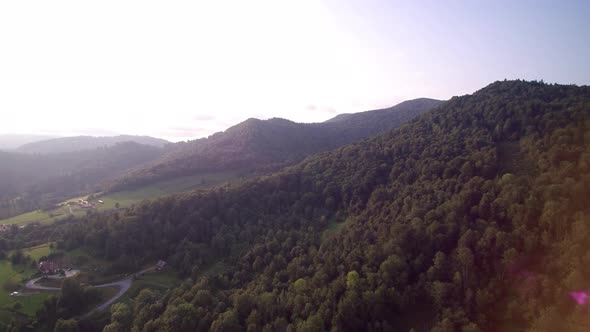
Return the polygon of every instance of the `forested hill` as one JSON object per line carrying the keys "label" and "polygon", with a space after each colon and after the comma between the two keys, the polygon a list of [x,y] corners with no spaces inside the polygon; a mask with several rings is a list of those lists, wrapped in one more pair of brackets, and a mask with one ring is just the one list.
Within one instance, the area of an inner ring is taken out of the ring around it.
{"label": "forested hill", "polygon": [[100,148],[109,147],[119,143],[128,142],[132,142],[144,145],[156,147],[162,147],[171,143],[165,140],[147,136],[118,135],[120,136],[106,136],[102,137],[88,136],[63,137],[34,142],[22,145],[16,150],[19,152],[34,154],[44,154],[67,153],[88,150],[93,150]]}
{"label": "forested hill", "polygon": [[[287,331],[360,331],[428,331],[588,331],[588,307],[577,305],[567,292],[588,290],[590,282],[590,205],[590,88],[517,81],[496,82],[470,96],[456,97],[397,130],[308,159],[277,174],[210,191],[179,195],[151,202],[119,214],[94,214],[70,229],[59,246],[70,248],[85,246],[98,255],[115,261],[113,268],[135,270],[145,262],[163,258],[191,280],[169,292],[142,291],[129,311],[122,310],[112,316],[111,330],[156,331]],[[52,313],[44,312],[37,316],[41,323],[48,320]]]}
{"label": "forested hill", "polygon": [[338,123],[352,128],[357,127],[367,127],[374,128],[375,132],[379,132],[397,127],[401,123],[407,122],[417,116],[416,110],[430,110],[443,103],[444,101],[427,98],[417,98],[419,99],[409,100],[389,108],[349,114],[340,114],[335,117],[324,122],[325,123]]}
{"label": "forested hill", "polygon": [[314,153],[328,150],[366,138],[399,126],[417,116],[438,106],[442,101],[423,98],[404,102],[385,110],[378,110],[346,115],[347,119],[329,121],[324,123],[296,123],[288,120],[276,118],[267,120],[249,119],[222,132],[213,135],[207,138],[176,144],[170,148],[171,151],[148,167],[131,173],[111,184],[112,189],[120,189],[148,183],[161,179],[193,174],[201,172],[225,170],[238,171],[244,173],[265,173],[271,170],[277,170],[287,165],[291,165]]}
{"label": "forested hill", "polygon": [[25,144],[31,143],[33,142],[58,138],[54,136],[40,135],[13,134],[0,134],[0,150],[12,150],[17,148]]}

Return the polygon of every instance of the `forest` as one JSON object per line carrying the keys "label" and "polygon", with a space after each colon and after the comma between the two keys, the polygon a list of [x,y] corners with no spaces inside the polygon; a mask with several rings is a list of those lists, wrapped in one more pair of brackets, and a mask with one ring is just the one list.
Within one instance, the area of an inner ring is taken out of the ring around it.
{"label": "forest", "polygon": [[349,114],[342,114],[322,123],[299,123],[279,118],[264,120],[251,118],[229,128],[225,131],[216,133],[208,137],[185,142],[180,142],[170,146],[170,151],[154,162],[144,167],[132,170],[121,176],[108,182],[106,190],[111,191],[132,188],[165,179],[214,171],[231,171],[246,175],[259,174],[268,174],[294,164],[315,153],[326,151],[396,128],[423,113],[439,105],[442,101],[425,98],[406,101],[389,108]]}
{"label": "forest", "polygon": [[[471,95],[456,97],[403,126],[369,139],[314,156],[274,174],[220,187],[167,197],[111,213],[91,213],[82,219],[63,222],[58,247],[66,249],[84,248],[94,255],[111,261],[113,271],[130,272],[153,260],[166,259],[185,280],[180,287],[166,292],[143,290],[132,303],[112,306],[110,321],[70,320],[74,315],[50,302],[36,317],[38,330],[131,331],[450,331],[587,331],[590,327],[588,307],[577,304],[568,293],[587,290],[590,273],[590,208],[587,203],[590,193],[590,88],[519,81],[495,82]],[[31,238],[32,229],[14,230],[20,238]]]}

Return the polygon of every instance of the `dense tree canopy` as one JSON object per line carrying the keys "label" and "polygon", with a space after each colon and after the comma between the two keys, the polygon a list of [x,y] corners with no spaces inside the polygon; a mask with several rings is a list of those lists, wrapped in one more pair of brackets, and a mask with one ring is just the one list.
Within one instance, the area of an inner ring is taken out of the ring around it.
{"label": "dense tree canopy", "polygon": [[115,307],[109,330],[128,325],[134,331],[251,331],[398,330],[435,331],[556,330],[587,331],[589,324],[587,309],[571,299],[567,292],[588,290],[590,250],[590,207],[587,203],[590,190],[590,88],[517,81],[496,82],[470,96],[455,97],[432,112],[386,134],[309,158],[276,174],[235,185],[155,200],[118,214],[95,214],[68,228],[61,245],[67,248],[84,247],[114,262],[114,267],[133,270],[146,261],[164,258],[188,279],[179,287],[162,295],[149,291],[140,293],[133,308]]}

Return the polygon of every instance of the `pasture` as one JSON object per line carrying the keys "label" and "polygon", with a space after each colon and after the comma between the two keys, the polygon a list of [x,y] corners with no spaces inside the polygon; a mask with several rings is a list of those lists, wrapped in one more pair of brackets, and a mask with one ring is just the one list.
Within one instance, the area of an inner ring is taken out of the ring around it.
{"label": "pasture", "polygon": [[57,250],[50,248],[50,243],[48,243],[37,246],[28,248],[21,250],[25,256],[30,256],[32,260],[38,261],[41,257],[49,255],[51,252],[55,252]]}
{"label": "pasture", "polygon": [[9,323],[11,318],[21,314],[33,317],[42,304],[45,299],[51,295],[51,293],[43,292],[24,294],[21,296],[9,296],[12,289],[11,285],[22,286],[24,281],[28,279],[37,271],[29,266],[21,265],[15,266],[7,260],[0,260],[0,284],[2,287],[0,290],[0,324],[5,324]]}
{"label": "pasture", "polygon": [[[95,204],[95,209],[101,211],[112,210],[117,208],[117,203],[120,208],[127,207],[139,202],[171,194],[189,191],[191,190],[208,187],[223,183],[238,178],[238,174],[231,172],[214,172],[174,178],[169,180],[161,181],[134,189],[104,194],[102,193],[96,193],[90,201]],[[6,219],[0,220],[0,224],[13,224],[21,226],[29,223],[36,222],[49,224],[66,217],[73,215],[79,217],[83,216],[87,210],[76,205],[67,205],[68,203],[77,202],[79,198],[86,200],[89,196],[83,196],[70,199],[60,203],[62,206],[50,211],[43,211],[39,210],[26,213]],[[103,203],[97,203],[100,199]]]}

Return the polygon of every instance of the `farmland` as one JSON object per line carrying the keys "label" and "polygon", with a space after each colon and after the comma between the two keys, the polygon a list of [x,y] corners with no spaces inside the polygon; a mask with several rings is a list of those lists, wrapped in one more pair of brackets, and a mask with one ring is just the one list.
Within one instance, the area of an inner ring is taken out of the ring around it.
{"label": "farmland", "polygon": [[41,257],[49,255],[51,252],[55,252],[55,250],[50,247],[49,243],[29,248],[23,249],[22,251],[25,256],[30,256],[32,260],[38,261]]}
{"label": "farmland", "polygon": [[43,292],[25,294],[24,296],[9,296],[12,290],[11,285],[22,285],[23,281],[28,278],[37,271],[29,266],[21,265],[16,266],[6,260],[0,260],[0,283],[3,287],[0,291],[0,327],[10,322],[10,320],[18,315],[24,315],[33,317],[42,304],[45,299],[51,295],[51,293]]}
{"label": "farmland", "polygon": [[[87,210],[75,204],[79,199],[86,200],[95,204],[95,208],[100,211],[112,210],[118,208],[127,207],[139,202],[171,194],[178,193],[211,186],[219,184],[238,178],[237,174],[229,172],[216,172],[175,178],[170,180],[162,181],[135,189],[116,192],[105,194],[99,193],[92,195],[73,198],[60,203],[58,208],[48,211],[43,211],[39,210],[26,213],[6,219],[0,220],[0,224],[13,225],[17,225],[21,226],[29,223],[36,222],[48,224],[72,215],[79,217],[84,215]],[[98,203],[99,200],[104,203]]]}

